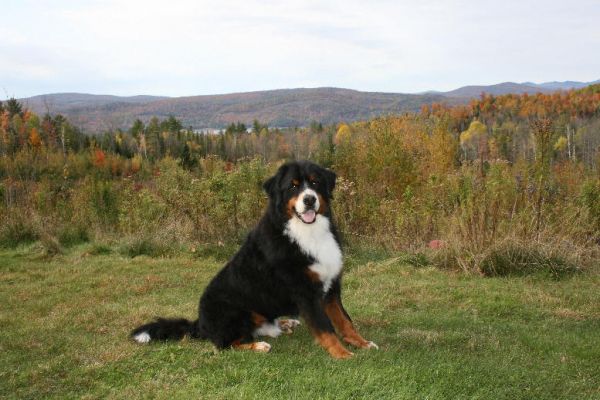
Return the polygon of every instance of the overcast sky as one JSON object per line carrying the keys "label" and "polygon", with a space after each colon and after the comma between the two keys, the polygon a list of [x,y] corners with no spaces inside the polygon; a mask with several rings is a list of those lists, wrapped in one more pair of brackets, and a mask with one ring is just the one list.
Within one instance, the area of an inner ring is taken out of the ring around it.
{"label": "overcast sky", "polygon": [[449,90],[468,84],[491,84],[506,81],[596,80],[600,78],[600,0],[542,1],[522,0],[440,1],[289,1],[285,0],[153,1],[148,0],[58,1],[0,0],[0,98],[21,97],[54,92],[76,92],[125,95],[146,94],[176,96],[224,93],[283,88],[333,86],[369,91],[418,92],[432,89]]}

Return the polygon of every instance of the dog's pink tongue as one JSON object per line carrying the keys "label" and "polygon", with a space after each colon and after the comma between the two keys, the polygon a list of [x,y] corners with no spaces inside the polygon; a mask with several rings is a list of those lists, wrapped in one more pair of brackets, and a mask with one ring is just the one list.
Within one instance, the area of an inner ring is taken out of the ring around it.
{"label": "dog's pink tongue", "polygon": [[307,211],[301,215],[302,219],[305,223],[311,223],[315,220],[316,216],[316,212],[313,210],[309,210]]}

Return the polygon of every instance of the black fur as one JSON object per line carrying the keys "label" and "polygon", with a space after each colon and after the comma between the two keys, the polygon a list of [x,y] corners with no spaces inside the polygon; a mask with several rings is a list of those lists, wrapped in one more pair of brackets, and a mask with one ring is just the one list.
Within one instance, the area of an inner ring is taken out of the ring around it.
{"label": "black fur", "polygon": [[[270,322],[279,317],[300,314],[314,331],[334,333],[334,329],[323,308],[323,302],[340,298],[340,276],[333,281],[328,292],[324,295],[322,283],[309,278],[308,268],[314,261],[283,233],[287,221],[291,218],[288,208],[288,201],[308,185],[323,197],[326,203],[320,213],[329,218],[332,232],[339,246],[339,238],[332,220],[329,205],[335,185],[335,173],[308,161],[284,163],[275,175],[267,180],[263,186],[269,197],[269,204],[257,226],[250,232],[241,248],[208,285],[200,299],[198,320],[192,322],[184,319],[160,319],[135,329],[131,335],[147,332],[153,340],[181,339],[186,333],[195,338],[209,339],[217,348],[227,348],[233,344],[253,341],[252,333],[256,327],[251,314],[258,313]],[[293,181],[301,184],[294,189]],[[344,315],[349,318],[344,309]]]}

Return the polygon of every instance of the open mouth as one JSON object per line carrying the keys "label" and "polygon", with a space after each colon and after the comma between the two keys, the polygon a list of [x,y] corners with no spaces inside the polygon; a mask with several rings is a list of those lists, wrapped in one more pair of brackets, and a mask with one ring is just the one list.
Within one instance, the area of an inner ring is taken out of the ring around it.
{"label": "open mouth", "polygon": [[316,218],[316,211],[313,209],[309,209],[302,213],[297,213],[299,212],[295,211],[296,215],[300,220],[306,224],[311,224],[315,222]]}

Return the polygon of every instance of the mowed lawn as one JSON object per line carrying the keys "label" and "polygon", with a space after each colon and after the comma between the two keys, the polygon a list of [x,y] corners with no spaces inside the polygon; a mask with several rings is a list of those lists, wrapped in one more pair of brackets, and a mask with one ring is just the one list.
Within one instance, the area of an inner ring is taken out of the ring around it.
{"label": "mowed lawn", "polygon": [[27,398],[304,399],[439,399],[443,398],[518,399],[600,398],[600,274],[597,269],[557,280],[542,275],[508,278],[487,278],[446,272],[427,267],[417,268],[381,256],[365,254],[348,256],[344,285],[344,301],[360,333],[380,346],[380,350],[357,350],[352,360],[336,361],[314,343],[304,325],[293,334],[266,340],[274,346],[270,354],[235,351],[215,351],[210,343],[187,340],[179,343],[137,345],[127,338],[131,328],[156,316],[181,316],[195,319],[198,298],[204,286],[222,264],[222,260],[190,254],[171,258],[124,257],[115,252],[90,256],[91,246],[80,246],[47,260],[39,255],[35,245],[14,250],[0,250],[0,398]]}

